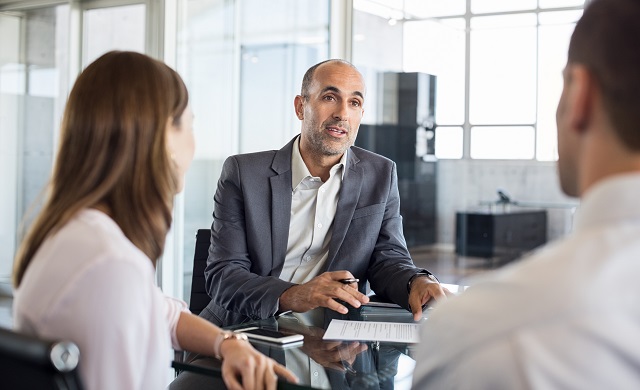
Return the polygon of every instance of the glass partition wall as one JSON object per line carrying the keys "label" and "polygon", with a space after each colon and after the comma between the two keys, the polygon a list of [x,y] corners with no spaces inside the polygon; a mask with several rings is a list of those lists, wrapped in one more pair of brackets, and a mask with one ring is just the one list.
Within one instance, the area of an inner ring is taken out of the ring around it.
{"label": "glass partition wall", "polygon": [[570,231],[576,201],[563,195],[558,184],[555,163],[557,157],[555,111],[562,86],[561,72],[565,64],[569,38],[585,4],[585,0],[402,0],[354,0],[353,29],[353,63],[366,72],[369,93],[364,123],[376,123],[378,116],[380,88],[376,88],[377,74],[384,72],[422,72],[436,76],[435,127],[436,201],[437,245],[451,252],[455,241],[455,216],[458,211],[485,209],[498,199],[497,190],[501,189],[514,200],[548,210],[548,239],[555,239]]}
{"label": "glass partition wall", "polygon": [[[122,1],[86,2],[50,1],[22,1],[4,5],[0,1],[0,140],[0,177],[4,187],[0,194],[0,217],[3,222],[0,226],[0,284],[9,285],[15,251],[21,235],[39,209],[53,165],[59,133],[59,127],[67,96],[79,70],[104,52],[114,49],[125,49],[145,52],[145,4],[126,4]],[[84,28],[80,28],[83,18],[85,22]],[[85,50],[79,50],[82,42]]]}
{"label": "glass partition wall", "polygon": [[293,97],[298,94],[303,74],[313,64],[329,57],[329,26],[330,12],[328,0],[284,0],[270,1],[267,8],[261,0],[183,0],[178,2],[177,45],[177,69],[184,78],[190,91],[190,100],[195,117],[194,124],[196,151],[194,161],[187,175],[184,197],[184,218],[182,230],[176,225],[176,234],[183,234],[184,242],[182,253],[184,261],[184,298],[188,300],[190,291],[196,230],[210,227],[212,222],[213,200],[220,171],[224,160],[232,154],[280,148],[299,132],[299,125],[293,109]]}
{"label": "glass partition wall", "polygon": [[28,222],[36,211],[51,170],[58,131],[58,127],[68,89],[69,52],[67,44],[69,33],[69,5],[59,5],[41,8],[0,12],[0,140],[0,173],[3,189],[0,193],[0,243],[0,282],[9,284],[14,254],[19,234],[19,227],[22,221]]}
{"label": "glass partition wall", "polygon": [[[279,148],[300,131],[292,106],[304,71],[314,63],[334,56],[352,60],[365,76],[368,87],[364,124],[373,124],[383,111],[377,90],[379,72],[425,72],[436,76],[435,115],[435,139],[437,216],[437,245],[453,246],[455,212],[494,200],[496,189],[502,187],[518,201],[566,202],[557,185],[554,160],[556,155],[553,113],[561,85],[560,71],[565,61],[567,40],[584,4],[584,0],[526,0],[509,2],[480,0],[276,0],[265,2],[257,0],[32,0],[20,1],[0,0],[0,177],[4,186],[0,199],[0,282],[8,282],[21,222],[29,208],[34,207],[50,173],[62,110],[70,87],[81,68],[109,49],[142,51],[175,66],[187,84],[195,117],[196,155],[183,192],[176,200],[174,222],[157,280],[168,294],[188,299],[196,229],[211,227],[213,199],[222,162],[231,154]],[[566,216],[550,216],[549,237],[559,237],[569,229]],[[505,138],[511,140],[507,149],[500,146]]]}
{"label": "glass partition wall", "polygon": [[0,175],[6,189],[0,194],[0,215],[6,223],[0,225],[0,283],[9,284],[14,252],[19,239],[21,224],[29,208],[37,211],[37,198],[43,191],[51,171],[62,113],[68,92],[79,71],[104,52],[116,49],[143,52],[165,61],[180,72],[188,86],[195,119],[194,128],[197,145],[195,160],[188,174],[185,191],[176,200],[173,228],[168,237],[165,254],[158,273],[158,282],[167,294],[188,299],[196,229],[211,227],[213,198],[222,162],[231,154],[281,147],[300,130],[293,109],[293,97],[297,94],[304,71],[313,64],[329,57],[330,0],[275,0],[266,7],[260,0],[116,0],[52,1],[32,0],[20,2],[0,0],[0,139]]}

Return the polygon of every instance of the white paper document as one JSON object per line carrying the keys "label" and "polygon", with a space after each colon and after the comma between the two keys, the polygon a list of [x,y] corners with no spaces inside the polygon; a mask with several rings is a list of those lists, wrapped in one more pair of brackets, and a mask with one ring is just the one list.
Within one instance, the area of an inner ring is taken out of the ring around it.
{"label": "white paper document", "polygon": [[377,322],[371,322],[340,320],[333,319],[326,331],[323,337],[324,340],[373,341],[395,342],[406,343],[415,343],[419,342],[419,324],[409,323]]}

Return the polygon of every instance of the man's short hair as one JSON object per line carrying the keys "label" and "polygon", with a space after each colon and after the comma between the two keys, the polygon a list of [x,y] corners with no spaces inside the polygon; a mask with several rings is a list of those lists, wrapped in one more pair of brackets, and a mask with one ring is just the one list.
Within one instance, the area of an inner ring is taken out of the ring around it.
{"label": "man's short hair", "polygon": [[640,0],[593,0],[585,9],[584,14],[578,22],[570,42],[568,57],[569,64],[582,64],[594,75],[601,90],[604,107],[618,136],[629,149],[640,152]]}
{"label": "man's short hair", "polygon": [[303,77],[302,85],[301,90],[301,96],[306,99],[308,97],[308,93],[311,83],[312,85],[314,75],[317,68],[322,65],[326,63],[333,62],[341,63],[349,66],[357,70],[355,66],[349,62],[345,60],[339,59],[329,59],[316,64],[309,68],[305,73]]}

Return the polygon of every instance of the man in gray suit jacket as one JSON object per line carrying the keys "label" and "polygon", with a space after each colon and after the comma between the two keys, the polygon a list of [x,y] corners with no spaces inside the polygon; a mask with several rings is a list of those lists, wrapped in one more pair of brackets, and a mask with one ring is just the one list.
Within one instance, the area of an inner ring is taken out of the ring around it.
{"label": "man in gray suit jacket", "polygon": [[224,326],[269,317],[284,311],[304,313],[317,308],[327,308],[346,314],[348,305],[356,307],[368,302],[365,290],[367,280],[375,293],[412,311],[416,320],[421,318],[423,305],[430,300],[444,298],[446,292],[429,271],[414,267],[403,236],[395,163],[389,159],[353,146],[364,110],[365,87],[362,75],[352,64],[341,60],[329,60],[313,66],[304,76],[301,94],[294,99],[295,113],[301,121],[301,133],[279,150],[232,156],[225,161],[215,194],[211,244],[205,276],[207,290],[212,300],[200,315],[220,326]]}

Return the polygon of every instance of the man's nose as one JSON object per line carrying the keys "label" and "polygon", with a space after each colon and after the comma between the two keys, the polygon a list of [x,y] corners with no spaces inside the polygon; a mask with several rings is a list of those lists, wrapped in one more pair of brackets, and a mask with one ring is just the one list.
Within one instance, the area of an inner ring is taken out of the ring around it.
{"label": "man's nose", "polygon": [[333,116],[335,120],[344,121],[348,120],[348,112],[347,105],[346,103],[344,104],[339,104],[334,113]]}

